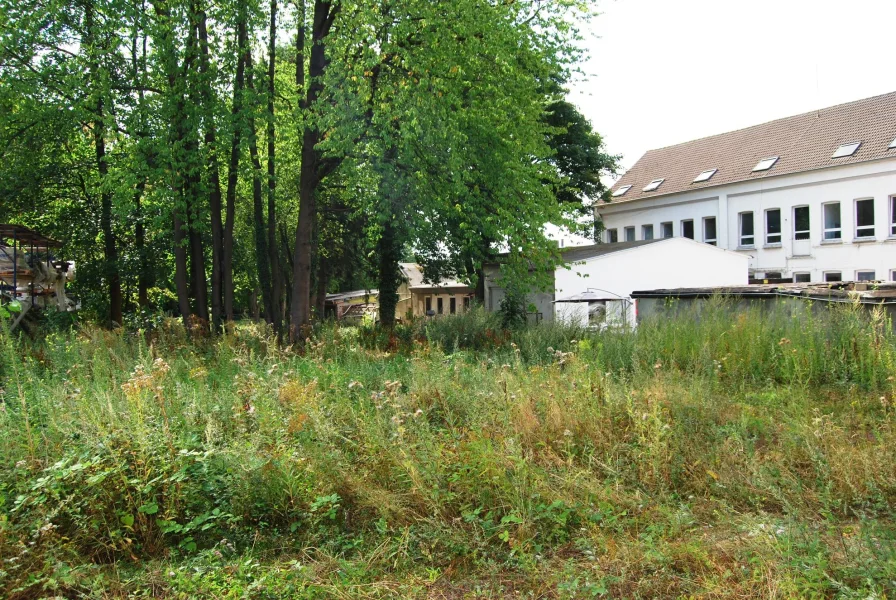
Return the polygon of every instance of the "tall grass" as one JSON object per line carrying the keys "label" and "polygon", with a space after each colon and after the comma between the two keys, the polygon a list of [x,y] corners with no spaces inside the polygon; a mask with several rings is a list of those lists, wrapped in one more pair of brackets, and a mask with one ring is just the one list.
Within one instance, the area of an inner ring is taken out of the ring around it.
{"label": "tall grass", "polygon": [[696,319],[689,315],[643,324],[636,332],[596,334],[554,325],[504,333],[482,314],[416,325],[407,342],[354,329],[321,328],[303,356],[280,348],[263,328],[243,324],[219,339],[192,341],[171,321],[149,336],[85,329],[32,343],[3,337],[0,424],[0,593],[21,598],[50,594],[124,596],[163,594],[271,597],[439,597],[455,587],[472,595],[500,597],[514,593],[559,597],[652,597],[681,595],[776,597],[894,594],[896,566],[892,513],[896,499],[896,429],[894,425],[894,336],[882,318],[850,307],[798,317],[748,311],[733,319],[726,303],[717,300]]}

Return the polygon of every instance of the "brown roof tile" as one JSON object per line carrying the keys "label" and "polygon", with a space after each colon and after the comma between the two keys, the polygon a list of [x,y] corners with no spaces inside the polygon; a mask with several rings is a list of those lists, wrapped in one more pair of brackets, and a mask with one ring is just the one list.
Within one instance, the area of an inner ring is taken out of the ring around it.
{"label": "brown roof tile", "polygon": [[[648,151],[613,185],[613,191],[627,185],[633,186],[625,195],[612,199],[613,204],[638,199],[665,195],[726,184],[896,156],[896,149],[887,149],[896,136],[896,91],[887,94],[826,108],[672,146]],[[840,144],[858,141],[863,143],[854,155],[837,159],[830,158]],[[781,157],[770,170],[753,173],[753,169],[760,160],[773,156]],[[708,182],[692,183],[701,172],[714,168],[719,169]],[[666,178],[655,192],[642,191],[653,179]]]}

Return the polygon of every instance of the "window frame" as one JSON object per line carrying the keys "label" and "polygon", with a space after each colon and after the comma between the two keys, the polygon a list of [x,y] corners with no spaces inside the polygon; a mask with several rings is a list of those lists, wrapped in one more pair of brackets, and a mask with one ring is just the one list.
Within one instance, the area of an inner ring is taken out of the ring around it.
{"label": "window frame", "polygon": [[[783,220],[780,208],[769,208],[764,211],[765,247],[781,247],[783,240]],[[769,233],[769,217],[771,213],[777,211],[778,215],[778,233]],[[777,236],[777,241],[772,241],[773,236]]]}
{"label": "window frame", "polygon": [[[738,248],[755,248],[755,218],[754,211],[744,211],[739,213],[738,214]],[[746,215],[750,215],[750,220],[752,232],[750,235],[744,235],[744,218]],[[750,238],[749,243],[745,243],[745,239]]]}
{"label": "window frame", "polygon": [[[876,237],[876,225],[874,199],[873,197],[855,199],[853,203],[854,207],[854,241],[873,241]],[[870,225],[859,225],[859,202],[871,202],[871,217],[872,221]],[[870,235],[859,235],[862,231],[866,232],[870,231]]]}
{"label": "window frame", "polygon": [[611,228],[606,230],[607,235],[606,238],[607,243],[618,243],[618,228]]}
{"label": "window frame", "polygon": [[[668,239],[674,237],[674,223],[670,221],[671,222],[660,222],[660,229],[661,239]],[[669,235],[665,235],[667,226]]]}
{"label": "window frame", "polygon": [[[811,272],[799,271],[801,272],[792,272],[792,278],[794,283],[811,283]],[[807,278],[805,281],[797,281],[797,277],[804,274]]]}
{"label": "window frame", "polygon": [[831,157],[833,159],[845,158],[854,156],[863,143],[862,141],[855,141],[841,144],[836,148]]}
{"label": "window frame", "polygon": [[[680,227],[681,237],[693,240],[695,239],[694,223],[694,219],[682,219],[680,222]],[[690,237],[685,234],[685,224],[690,222],[691,228],[691,235]]]}
{"label": "window frame", "polygon": [[626,185],[619,187],[614,193],[613,191],[612,197],[620,197],[625,195],[633,186],[629,184],[630,185]]}
{"label": "window frame", "polygon": [[[835,283],[843,281],[842,276],[842,271],[826,271],[822,273],[823,282],[828,283]],[[830,275],[836,275],[840,279],[833,280],[829,280],[828,277]]]}
{"label": "window frame", "polygon": [[[830,201],[821,204],[822,212],[822,243],[841,243],[843,240],[842,209],[840,201]],[[826,211],[828,206],[837,206],[838,213],[839,227],[833,228],[826,228]],[[838,237],[827,237],[829,232],[836,232]]]}
{"label": "window frame", "polygon": [[[717,246],[718,242],[718,219],[714,216],[707,216],[702,219],[703,230],[702,232],[703,238],[703,242],[710,245]],[[711,238],[707,237],[707,224],[711,220],[714,222],[715,236]]]}
{"label": "window frame", "polygon": [[751,172],[764,172],[769,170],[775,166],[779,160],[781,156],[771,156],[766,158],[761,159],[754,167]]}
{"label": "window frame", "polygon": [[[792,211],[793,225],[792,229],[793,241],[811,241],[811,207],[808,205],[799,205],[793,207]],[[798,220],[796,214],[797,209],[806,209],[806,212],[809,223],[808,224],[809,228],[805,230],[797,230],[797,224]],[[801,234],[805,234],[805,237],[797,237]]]}
{"label": "window frame", "polygon": [[653,224],[645,224],[641,226],[641,240],[654,240],[654,229]]}
{"label": "window frame", "polygon": [[891,195],[888,197],[889,201],[889,233],[888,237],[892,238],[896,238],[896,195]]}
{"label": "window frame", "polygon": [[658,178],[653,180],[645,186],[642,190],[642,192],[649,192],[656,191],[664,182],[666,178]]}
{"label": "window frame", "polygon": [[890,281],[892,282],[896,282],[896,269],[892,269],[889,271],[890,277]]}
{"label": "window frame", "polygon": [[[635,226],[625,226],[624,229],[624,242],[636,241],[636,230]],[[629,239],[628,233],[631,232],[631,239]]]}
{"label": "window frame", "polygon": [[449,299],[449,314],[453,315],[457,314],[457,304],[456,297],[452,295]]}
{"label": "window frame", "polygon": [[718,167],[713,169],[709,169],[702,172],[695,177],[692,183],[700,183],[708,181],[718,172]]}
{"label": "window frame", "polygon": [[[876,275],[876,270],[872,269],[856,269],[855,274],[855,281],[860,282],[858,281],[864,282],[875,281],[877,280]],[[860,276],[862,274],[868,274],[868,273],[872,274],[870,279],[861,279]]]}

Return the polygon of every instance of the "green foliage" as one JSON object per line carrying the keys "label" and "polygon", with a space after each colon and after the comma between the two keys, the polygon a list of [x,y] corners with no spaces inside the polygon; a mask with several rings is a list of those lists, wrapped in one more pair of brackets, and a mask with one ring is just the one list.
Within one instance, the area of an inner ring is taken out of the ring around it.
{"label": "green foliage", "polygon": [[197,597],[426,597],[460,591],[474,596],[621,597],[764,597],[773,589],[782,597],[885,597],[895,593],[896,421],[896,336],[875,315],[846,306],[802,315],[749,312],[733,318],[726,302],[716,301],[694,315],[669,316],[631,332],[594,333],[546,324],[503,333],[495,316],[480,312],[398,326],[391,334],[410,341],[366,340],[373,330],[318,327],[302,355],[279,349],[268,328],[243,323],[216,339],[191,342],[180,324],[168,319],[148,334],[109,333],[88,327],[52,333],[39,341],[3,339],[0,390],[0,593],[5,596]]}

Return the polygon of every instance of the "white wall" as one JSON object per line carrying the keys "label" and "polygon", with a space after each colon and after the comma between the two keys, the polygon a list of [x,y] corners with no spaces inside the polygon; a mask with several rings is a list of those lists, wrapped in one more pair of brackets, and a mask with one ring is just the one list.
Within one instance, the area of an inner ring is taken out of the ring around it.
{"label": "white wall", "polygon": [[[606,228],[617,228],[622,242],[624,226],[636,226],[636,239],[641,239],[641,225],[653,223],[656,237],[660,236],[660,222],[673,220],[675,236],[680,235],[680,220],[695,219],[695,240],[703,241],[702,217],[717,216],[719,245],[749,257],[751,273],[762,276],[767,272],[781,272],[785,278],[799,272],[808,272],[812,281],[822,281],[824,272],[840,271],[844,280],[855,279],[857,270],[874,270],[878,279],[891,280],[896,269],[896,236],[891,236],[890,196],[896,195],[896,158],[790,175],[763,178],[741,183],[603,206],[598,209]],[[855,199],[875,198],[876,240],[855,242]],[[793,206],[809,205],[811,234],[809,256],[796,256],[793,251]],[[837,201],[841,203],[842,241],[837,243],[822,242],[822,203]],[[780,207],[782,219],[782,243],[780,247],[765,247],[764,210]],[[745,211],[754,211],[756,242],[754,248],[739,248],[739,214]]]}
{"label": "white wall", "polygon": [[[558,268],[555,272],[555,295],[558,300],[590,290],[596,290],[607,297],[628,298],[633,291],[669,288],[745,285],[748,280],[748,258],[744,255],[727,251],[683,238],[675,238],[628,249],[571,264],[568,268]],[[587,311],[568,303],[556,303],[556,316],[558,320],[581,319],[583,314],[587,317]],[[634,324],[634,304],[625,319]]]}

